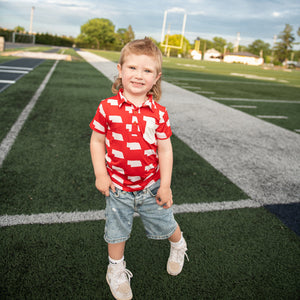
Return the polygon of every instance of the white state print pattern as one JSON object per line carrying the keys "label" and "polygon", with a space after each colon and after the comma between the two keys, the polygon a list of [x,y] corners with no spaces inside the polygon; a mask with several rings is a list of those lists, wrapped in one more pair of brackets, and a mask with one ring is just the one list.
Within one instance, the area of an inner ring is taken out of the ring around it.
{"label": "white state print pattern", "polygon": [[134,167],[141,167],[142,165],[141,161],[139,160],[128,160],[127,163],[129,166]]}
{"label": "white state print pattern", "polygon": [[114,149],[113,148],[112,153],[116,158],[124,159],[124,156],[122,152]]}
{"label": "white state print pattern", "polygon": [[108,99],[107,102],[108,103],[112,106],[118,106],[118,100],[112,99]]}
{"label": "white state print pattern", "polygon": [[123,184],[124,182],[124,180],[115,174],[113,174],[112,177],[113,178],[119,182],[119,183]]}
{"label": "white state print pattern", "polygon": [[156,133],[158,138],[161,139],[166,139],[167,137],[165,133],[163,132],[158,132]]}
{"label": "white state print pattern", "polygon": [[109,120],[113,122],[114,123],[123,123],[121,116],[115,115],[110,115],[109,118]]}
{"label": "white state print pattern", "polygon": [[163,117],[165,113],[163,111],[159,111],[160,120],[159,123],[164,123],[165,122],[163,118]]}
{"label": "white state print pattern", "polygon": [[152,164],[145,166],[145,170],[148,171],[154,168],[154,165]]}
{"label": "white state print pattern", "polygon": [[102,131],[100,132],[105,132],[105,128],[98,122],[95,120],[94,119],[93,124],[97,130]]}
{"label": "white state print pattern", "polygon": [[144,153],[146,156],[154,155],[157,153],[152,149],[147,149],[149,150],[145,150]]}
{"label": "white state print pattern", "polygon": [[103,117],[106,118],[106,114],[103,108],[102,104],[100,104],[99,109],[100,112]]}
{"label": "white state print pattern", "polygon": [[127,149],[128,148],[131,150],[141,150],[141,147],[139,143],[137,142],[133,142],[129,143],[128,141],[127,145]]}
{"label": "white state print pattern", "polygon": [[130,133],[132,130],[132,124],[126,124],[126,128]]}
{"label": "white state print pattern", "polygon": [[117,133],[113,132],[112,133],[112,137],[116,140],[120,141],[124,141],[122,134]]}
{"label": "white state print pattern", "polygon": [[113,165],[112,168],[114,170],[115,170],[119,173],[125,175],[125,173],[124,169]]}
{"label": "white state print pattern", "polygon": [[131,182],[135,182],[141,180],[141,177],[139,176],[128,176],[128,178]]}
{"label": "white state print pattern", "polygon": [[148,188],[156,182],[153,180],[152,180],[144,187],[147,188]]}
{"label": "white state print pattern", "polygon": [[131,106],[126,106],[125,109],[125,111],[128,111],[131,115],[133,113],[133,109],[135,109]]}
{"label": "white state print pattern", "polygon": [[139,185],[134,185],[130,186],[131,185],[127,186],[133,189],[139,189],[142,187]]}

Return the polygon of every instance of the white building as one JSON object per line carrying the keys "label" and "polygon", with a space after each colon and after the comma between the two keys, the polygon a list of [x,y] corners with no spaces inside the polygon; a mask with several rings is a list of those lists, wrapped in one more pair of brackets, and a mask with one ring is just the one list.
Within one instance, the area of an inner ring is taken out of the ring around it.
{"label": "white building", "polygon": [[240,63],[250,65],[254,65],[256,66],[261,65],[264,63],[264,59],[256,55],[252,54],[248,52],[235,52],[237,53],[233,53],[225,54],[224,59],[223,61],[229,63]]}
{"label": "white building", "polygon": [[191,53],[192,58],[195,60],[201,60],[202,59],[202,55],[201,51],[193,50]]}
{"label": "white building", "polygon": [[204,60],[208,61],[212,61],[219,62],[221,61],[221,53],[213,48],[208,50],[207,50],[204,55]]}

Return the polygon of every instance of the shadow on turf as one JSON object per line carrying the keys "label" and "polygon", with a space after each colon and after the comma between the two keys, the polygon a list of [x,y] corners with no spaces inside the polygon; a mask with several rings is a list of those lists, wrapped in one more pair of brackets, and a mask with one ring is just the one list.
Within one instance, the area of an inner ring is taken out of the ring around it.
{"label": "shadow on turf", "polygon": [[299,236],[300,236],[300,203],[291,203],[289,204],[282,204],[266,205],[265,208],[270,212],[277,216],[284,224],[292,230]]}

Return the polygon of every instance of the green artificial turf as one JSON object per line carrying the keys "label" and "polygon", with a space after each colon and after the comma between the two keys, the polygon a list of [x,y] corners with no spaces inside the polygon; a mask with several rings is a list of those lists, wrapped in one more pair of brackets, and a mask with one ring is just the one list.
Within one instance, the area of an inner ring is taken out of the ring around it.
{"label": "green artificial turf", "polygon": [[[188,244],[189,262],[185,261],[185,265],[181,274],[174,278],[166,273],[166,264],[169,253],[169,241],[148,240],[145,235],[141,220],[135,217],[132,235],[126,245],[125,258],[128,269],[134,274],[131,283],[135,299],[298,299],[300,276],[300,250],[299,237],[282,225],[280,221],[262,208],[218,212],[186,214],[175,215],[183,231]],[[104,221],[68,224],[46,225],[28,225],[3,228],[0,233],[2,250],[0,256],[1,299],[113,299],[105,279],[107,264],[107,246],[103,239]]]}
{"label": "green artificial turf", "polygon": [[[180,225],[188,244],[190,262],[186,262],[183,272],[175,278],[166,273],[166,264],[169,253],[169,241],[153,241],[146,238],[140,218],[135,218],[132,235],[126,246],[125,256],[128,269],[133,272],[132,287],[135,299],[297,299],[299,295],[300,277],[300,248],[299,237],[263,208],[198,213],[180,214],[174,216]],[[105,208],[104,197],[96,191],[89,149],[90,130],[88,125],[94,115],[100,100],[111,95],[111,82],[85,62],[59,62],[55,71],[15,142],[0,171],[0,214],[29,214],[60,211],[60,212],[96,210]],[[22,225],[0,228],[0,299],[113,299],[105,279],[107,264],[107,246],[103,239],[104,221],[45,225]],[[175,204],[241,200],[249,197],[176,137],[172,136],[174,156],[174,167],[172,185]],[[39,83],[53,64],[46,62],[20,80],[25,80],[28,75],[36,76]],[[11,92],[11,105],[18,100],[18,87],[23,88],[23,82],[19,81],[4,92]],[[14,122],[23,106],[19,103],[9,122]],[[29,87],[34,94],[32,82]],[[42,66],[44,73],[34,74],[41,71]]]}
{"label": "green artificial turf", "polygon": [[[104,197],[94,188],[94,175],[90,157],[89,144],[91,132],[89,124],[93,117],[101,99],[112,95],[110,90],[111,82],[87,63],[60,62],[57,67],[47,86],[29,117],[5,161],[0,172],[0,185],[1,195],[0,210],[1,214],[25,214],[58,211],[81,211],[103,209],[105,205]],[[173,136],[174,165],[173,182],[172,186],[175,204],[186,203],[239,200],[249,198],[244,193],[176,137]]]}

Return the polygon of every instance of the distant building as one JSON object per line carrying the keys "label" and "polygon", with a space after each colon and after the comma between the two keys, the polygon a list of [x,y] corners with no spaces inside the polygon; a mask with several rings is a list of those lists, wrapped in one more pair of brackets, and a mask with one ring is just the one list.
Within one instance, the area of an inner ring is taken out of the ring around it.
{"label": "distant building", "polygon": [[202,55],[201,51],[198,51],[194,49],[194,50],[191,51],[191,55],[194,60],[200,60],[202,59]]}
{"label": "distant building", "polygon": [[262,65],[264,62],[263,58],[260,57],[256,55],[252,54],[248,52],[236,52],[234,53],[228,53],[224,55],[224,57],[223,61],[229,63],[240,63],[250,65],[256,65],[254,66]]}
{"label": "distant building", "polygon": [[208,61],[212,61],[219,62],[221,61],[221,58],[222,54],[218,51],[213,48],[208,50],[207,50],[204,55],[204,60]]}

